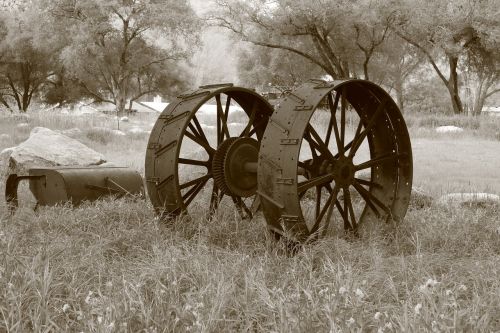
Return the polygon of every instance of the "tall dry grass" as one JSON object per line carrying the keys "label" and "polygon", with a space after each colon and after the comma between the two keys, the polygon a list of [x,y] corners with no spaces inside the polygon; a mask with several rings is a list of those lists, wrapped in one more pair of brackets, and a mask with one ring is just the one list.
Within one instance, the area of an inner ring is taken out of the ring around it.
{"label": "tall dry grass", "polygon": [[[222,207],[212,221],[205,219],[206,207],[196,204],[190,215],[168,224],[157,220],[149,203],[143,200],[109,199],[79,206],[43,207],[33,213],[31,203],[25,202],[15,216],[8,216],[4,202],[0,202],[0,332],[224,332],[245,331],[268,332],[500,332],[500,207],[496,205],[473,207],[440,206],[432,202],[412,205],[404,222],[395,228],[365,228],[361,239],[352,239],[340,232],[305,247],[293,256],[287,255],[284,245],[267,234],[263,217],[259,215],[251,221],[242,221],[231,207]],[[500,177],[488,163],[498,161],[498,140],[481,133],[482,119],[479,127],[454,136],[435,135],[427,125],[429,132],[418,131],[421,125],[410,124],[415,154],[416,183],[430,188],[433,195],[446,191],[460,162],[461,151],[490,156],[489,160],[466,162],[469,172],[460,173],[478,188]],[[107,126],[78,118],[46,118],[34,115],[28,120],[29,129],[18,129],[15,125],[23,120],[0,119],[0,133],[8,133],[10,141],[0,143],[0,149],[16,144],[27,138],[31,127],[43,125],[56,129],[82,128],[82,132],[75,137],[114,160],[141,170],[148,135],[100,138],[91,128]],[[455,158],[459,162],[443,160],[445,151]],[[500,194],[500,188],[492,186],[492,191]]]}

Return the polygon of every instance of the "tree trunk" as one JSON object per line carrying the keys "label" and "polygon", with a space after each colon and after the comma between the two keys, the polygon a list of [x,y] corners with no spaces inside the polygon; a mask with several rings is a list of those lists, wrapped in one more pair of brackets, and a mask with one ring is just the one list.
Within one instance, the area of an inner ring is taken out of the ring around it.
{"label": "tree trunk", "polygon": [[403,88],[403,84],[402,80],[396,80],[395,85],[396,96],[396,100],[399,110],[400,108],[401,113],[404,113],[404,99]]}
{"label": "tree trunk", "polygon": [[363,66],[364,76],[365,80],[369,80],[368,66],[369,58],[366,58],[364,62],[363,61]]}
{"label": "tree trunk", "polygon": [[458,77],[457,70],[458,58],[454,56],[448,56],[450,74],[447,86],[448,90],[450,94],[453,110],[454,114],[463,114],[463,106],[459,95],[458,86]]}
{"label": "tree trunk", "polygon": [[120,94],[119,94],[115,102],[116,109],[117,113],[117,116],[120,116],[124,114],[125,107],[126,103],[126,97]]}
{"label": "tree trunk", "polygon": [[31,101],[29,90],[29,84],[27,88],[25,86],[25,90],[23,92],[22,100],[22,104],[23,112],[27,112],[28,108],[30,104],[30,99]]}

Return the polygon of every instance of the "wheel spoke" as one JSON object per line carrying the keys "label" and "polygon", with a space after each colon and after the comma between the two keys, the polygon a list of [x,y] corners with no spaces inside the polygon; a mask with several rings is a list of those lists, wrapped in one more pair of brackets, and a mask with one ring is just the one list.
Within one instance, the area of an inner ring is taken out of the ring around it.
{"label": "wheel spoke", "polygon": [[[328,198],[326,203],[325,204],[325,205],[321,210],[318,217],[316,219],[315,223],[310,232],[312,234],[316,233],[317,232],[325,214],[326,214],[329,209],[330,205],[331,207],[337,199],[338,194],[340,190],[339,186],[335,185],[332,192]],[[329,223],[328,219],[325,223],[327,226]],[[331,218],[331,213],[330,216]]]}
{"label": "wheel spoke", "polygon": [[299,194],[302,193],[315,186],[318,186],[327,183],[331,182],[333,179],[333,175],[331,174],[327,174],[315,178],[306,180],[302,182],[298,183],[298,187],[297,190]]}
{"label": "wheel spoke", "polygon": [[309,133],[306,133],[307,137],[305,137],[307,142],[308,142],[311,153],[312,158],[313,160],[318,158],[318,156],[316,152],[316,149],[317,145],[311,137]]}
{"label": "wheel spoke", "polygon": [[[228,138],[230,137],[229,130],[227,126],[227,113],[224,112],[222,106],[220,93],[214,97],[216,98],[217,106],[217,141],[219,146],[222,142],[223,142],[225,137]],[[230,97],[228,97],[229,101]]]}
{"label": "wheel spoke", "polygon": [[250,210],[246,205],[241,198],[242,197],[232,196],[233,203],[234,203],[242,219],[249,218],[251,219],[252,218],[252,214]]}
{"label": "wheel spoke", "polygon": [[245,128],[241,134],[240,133],[240,137],[247,137],[251,136],[249,134],[253,124],[254,123],[258,107],[258,103],[256,102],[254,102],[248,122]]}
{"label": "wheel spoke", "polygon": [[343,188],[344,198],[344,211],[346,212],[347,220],[348,230],[356,231],[357,230],[357,226],[356,217],[354,213],[354,209],[352,203],[351,195],[350,192],[349,187],[345,187]]}
{"label": "wheel spoke", "polygon": [[300,161],[297,163],[298,167],[308,170],[312,167],[306,162],[308,162],[312,160],[308,160],[306,161]]}
{"label": "wheel spoke", "polygon": [[355,170],[358,171],[369,168],[386,161],[391,160],[397,157],[398,156],[395,152],[391,152],[380,156],[368,161],[355,166]]}
{"label": "wheel spoke", "polygon": [[231,102],[231,96],[227,95],[226,104],[224,114],[224,120],[227,125],[227,122],[229,114]]}
{"label": "wheel spoke", "polygon": [[254,124],[252,128],[248,134],[248,137],[250,137],[257,133],[257,132],[261,127],[265,127],[267,123],[268,117],[266,116],[264,116]]}
{"label": "wheel spoke", "polygon": [[218,148],[224,140],[224,132],[222,132],[222,123],[221,125],[222,118],[221,120],[222,107],[220,99],[220,94],[219,94],[217,95],[216,96],[216,106],[217,110],[216,123],[216,130],[217,142],[216,147]]}
{"label": "wheel spoke", "polygon": [[[345,144],[344,151],[344,152],[350,149],[354,142],[354,140],[351,140],[346,146]],[[340,155],[340,153],[338,153],[332,157],[335,159],[337,159]]]}
{"label": "wheel spoke", "polygon": [[210,174],[206,174],[208,175],[205,175],[196,179],[189,181],[179,186],[181,190],[192,186],[198,184],[211,178],[212,175]]}
{"label": "wheel spoke", "polygon": [[183,158],[179,158],[178,161],[179,164],[185,164],[192,165],[203,166],[208,168],[208,161],[202,161],[190,159]]}
{"label": "wheel spoke", "polygon": [[363,197],[368,204],[369,200],[371,203],[376,205],[382,209],[385,213],[390,214],[390,209],[370,192],[361,186],[358,181],[354,180],[353,185],[356,189]]}
{"label": "wheel spoke", "polygon": [[252,212],[252,216],[255,215],[260,208],[261,206],[261,200],[259,195],[256,195],[254,199],[250,208],[251,214]]}
{"label": "wheel spoke", "polygon": [[208,140],[195,114],[192,119],[201,138],[208,143]]}
{"label": "wheel spoke", "polygon": [[325,141],[325,142],[328,147],[331,134],[331,130],[333,126],[333,128],[337,147],[339,155],[343,155],[345,152],[344,146],[341,144],[339,131],[338,126],[336,119],[336,110],[337,110],[340,97],[340,94],[337,93],[335,97],[335,101],[333,103],[333,99],[331,93],[329,93],[328,96],[328,102],[330,109],[331,114],[330,123],[328,130],[327,137]]}
{"label": "wheel spoke", "polygon": [[209,155],[213,154],[215,151],[209,144],[209,143],[203,140],[203,139],[187,130],[186,129],[185,134],[186,136],[199,145],[205,149]]}
{"label": "wheel spoke", "polygon": [[207,183],[208,179],[206,179],[190,189],[187,193],[182,196],[182,198],[184,202],[185,207],[187,207],[201,190],[202,190],[206,183]]}
{"label": "wheel spoke", "polygon": [[378,210],[367,193],[369,193],[367,190],[362,187],[359,183],[355,182],[353,184],[354,187],[357,191],[362,197],[370,208],[375,214],[378,217],[376,218],[380,218],[380,214]]}
{"label": "wheel spoke", "polygon": [[379,116],[385,108],[386,103],[387,105],[388,99],[386,99],[381,102],[380,103],[377,109],[372,117],[371,117],[369,122],[364,131],[359,134],[357,138],[355,137],[353,145],[350,151],[349,152],[349,157],[353,157],[367,135],[372,129],[376,123],[377,120]]}
{"label": "wheel spoke", "polygon": [[363,122],[362,124],[362,119],[360,118],[354,137],[350,143],[352,148],[351,149],[348,156],[352,157],[353,156],[354,156],[365,137],[365,131],[362,132]]}
{"label": "wheel spoke", "polygon": [[311,172],[312,170],[312,165],[308,164],[308,161],[312,161],[313,160],[310,160],[306,161],[299,161],[297,164],[297,174],[306,177],[307,173],[307,171]]}
{"label": "wheel spoke", "polygon": [[346,99],[343,93],[345,89],[341,89],[340,93],[341,97],[341,119],[340,140],[341,146],[345,146],[345,135],[346,115]]}
{"label": "wheel spoke", "polygon": [[311,124],[308,124],[306,131],[311,135],[305,136],[304,137],[304,138],[314,145],[316,149],[329,158],[333,158],[333,156],[326,145]]}
{"label": "wheel spoke", "polygon": [[382,185],[379,184],[374,182],[358,178],[355,178],[355,179],[359,184],[375,188],[381,189],[383,188]]}
{"label": "wheel spoke", "polygon": [[222,198],[224,194],[222,193],[218,193],[220,192],[216,184],[214,182],[211,195],[210,206],[210,213],[211,215],[214,214],[218,207],[218,205]]}
{"label": "wheel spoke", "polygon": [[318,186],[316,186],[316,200],[315,215],[315,219],[318,219],[320,211],[321,205],[321,199],[322,191],[322,187]]}

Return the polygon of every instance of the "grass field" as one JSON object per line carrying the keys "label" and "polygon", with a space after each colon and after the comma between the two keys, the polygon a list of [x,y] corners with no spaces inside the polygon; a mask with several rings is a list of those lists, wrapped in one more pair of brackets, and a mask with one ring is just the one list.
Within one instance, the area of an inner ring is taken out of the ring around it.
{"label": "grass field", "polygon": [[[113,200],[108,199],[78,207],[42,207],[35,214],[31,209],[33,203],[27,199],[14,217],[8,217],[3,200],[0,204],[0,332],[44,332],[59,331],[82,332],[231,332],[236,331],[283,332],[500,332],[500,206],[494,205],[468,207],[442,206],[435,204],[411,207],[404,222],[393,230],[369,229],[358,239],[351,239],[340,233],[307,246],[294,256],[287,255],[283,245],[267,234],[263,217],[259,215],[251,221],[242,221],[232,209],[220,209],[215,219],[208,221],[204,218],[206,207],[196,206],[191,216],[169,224],[158,223],[148,201],[127,199]],[[414,184],[436,198],[447,192],[478,191],[500,194],[500,119],[481,119],[433,117],[418,117],[410,115],[408,119],[414,154]],[[0,116],[0,134],[9,134],[9,138],[0,142],[0,150],[24,141],[34,126],[44,126],[56,129],[83,128],[75,137],[115,162],[133,167],[142,173],[147,134],[136,134],[118,137],[91,126],[116,126],[112,120],[36,114],[27,119]],[[459,134],[436,134],[432,127],[449,124],[461,125],[466,130]],[[155,119],[143,118],[121,126],[149,126]],[[26,121],[30,126],[19,130],[15,124]]]}

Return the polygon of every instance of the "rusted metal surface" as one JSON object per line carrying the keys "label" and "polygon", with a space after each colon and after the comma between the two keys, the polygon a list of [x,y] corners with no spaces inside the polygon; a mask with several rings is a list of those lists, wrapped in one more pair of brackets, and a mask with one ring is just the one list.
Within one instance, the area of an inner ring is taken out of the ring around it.
{"label": "rusted metal surface", "polygon": [[[192,203],[206,198],[208,211],[213,212],[225,196],[230,198],[242,217],[251,216],[251,208],[244,201],[244,197],[252,197],[256,191],[256,166],[258,147],[269,118],[272,113],[272,107],[266,100],[253,91],[228,84],[203,86],[195,91],[179,96],[164,110],[155,124],[149,139],[145,163],[146,184],[149,196],[157,213],[165,217],[174,217],[186,212]],[[233,128],[230,119],[238,112],[243,113],[245,120],[242,128]],[[210,114],[204,110],[210,105],[215,105],[216,110]],[[202,119],[212,122],[210,126],[203,123]]]}
{"label": "rusted metal surface", "polygon": [[[242,217],[249,216],[260,201],[269,227],[278,237],[284,236],[293,241],[305,242],[329,231],[330,220],[340,221],[346,230],[356,233],[360,225],[372,221],[400,221],[404,216],[408,206],[412,182],[412,155],[408,132],[402,116],[394,102],[382,88],[368,81],[352,80],[329,82],[315,80],[308,82],[289,92],[279,100],[275,111],[264,99],[251,90],[227,85],[210,85],[180,96],[163,111],[152,131],[146,156],[146,172],[148,193],[158,214],[163,216],[174,217],[187,211],[192,202],[201,199],[206,201],[209,213],[214,211],[223,197],[229,197]],[[233,101],[239,105],[247,116],[243,129],[230,133],[228,119]],[[198,120],[205,116],[202,108],[211,103],[216,104],[216,111],[209,115],[215,127]],[[258,194],[251,208],[244,202],[244,198],[251,197]]]}
{"label": "rusted metal surface", "polygon": [[[261,198],[263,211],[269,227],[275,233],[302,242],[315,238],[328,230],[330,220],[337,220],[344,224],[345,229],[356,232],[361,224],[371,221],[400,221],[405,215],[409,201],[412,183],[412,156],[409,135],[401,113],[392,99],[382,88],[368,81],[358,80],[335,81],[330,83],[314,80],[300,86],[281,99],[271,119],[261,142],[258,164],[258,192]],[[320,121],[312,122],[313,115],[320,117]],[[367,151],[366,156],[360,153],[360,147]],[[321,110],[318,106],[326,104],[326,110]],[[347,132],[352,132],[349,139]]]}
{"label": "rusted metal surface", "polygon": [[104,196],[113,195],[119,196],[128,195],[139,195],[144,193],[144,188],[142,178],[136,171],[123,167],[56,167],[52,168],[30,168],[28,176],[18,176],[14,174],[9,176],[6,183],[5,195],[7,203],[12,212],[18,207],[17,191],[19,182],[24,180],[28,180],[30,189],[37,201],[37,205],[46,205],[50,206],[66,202],[70,202],[74,205],[78,205],[85,201],[94,201]]}

